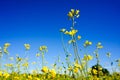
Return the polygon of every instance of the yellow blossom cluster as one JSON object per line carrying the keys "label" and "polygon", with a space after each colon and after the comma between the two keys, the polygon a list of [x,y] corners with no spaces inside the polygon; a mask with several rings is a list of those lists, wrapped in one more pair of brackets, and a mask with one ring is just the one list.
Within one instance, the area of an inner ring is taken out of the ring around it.
{"label": "yellow blossom cluster", "polygon": [[73,18],[74,17],[78,18],[80,16],[79,13],[81,11],[77,10],[71,9],[71,12],[70,10],[68,14],[67,14],[69,18]]}
{"label": "yellow blossom cluster", "polygon": [[78,30],[73,29],[70,31],[66,31],[63,33],[71,36],[74,36],[78,31]]}
{"label": "yellow blossom cluster", "polygon": [[40,46],[39,50],[42,51],[47,51],[47,46]]}
{"label": "yellow blossom cluster", "polygon": [[78,62],[78,60],[76,60],[74,64],[73,72],[76,73],[78,73],[78,71],[83,69],[84,65],[85,64],[81,64],[81,66]]}
{"label": "yellow blossom cluster", "polygon": [[56,74],[56,73],[55,69],[51,69],[53,70],[49,70],[49,71],[51,78],[55,78]]}
{"label": "yellow blossom cluster", "polygon": [[24,67],[28,67],[29,63],[27,62],[26,62],[21,65]]}
{"label": "yellow blossom cluster", "polygon": [[49,78],[55,78],[56,74],[56,73],[55,69],[53,69],[49,70],[47,66],[42,66],[44,67],[40,70],[44,73],[48,73],[49,75],[48,74]]}
{"label": "yellow blossom cluster", "polygon": [[39,57],[40,55],[40,53],[38,53],[37,52],[36,57]]}
{"label": "yellow blossom cluster", "polygon": [[84,48],[85,47],[92,45],[92,42],[91,42],[87,40],[86,40],[84,44]]}
{"label": "yellow blossom cluster", "polygon": [[47,66],[43,66],[42,70],[41,71],[45,73],[48,73],[48,69],[49,70]]}
{"label": "yellow blossom cluster", "polygon": [[3,77],[7,79],[10,75],[9,73],[5,72],[3,75]]}
{"label": "yellow blossom cluster", "polygon": [[84,60],[88,61],[93,59],[94,58],[90,55],[84,55],[83,61]]}
{"label": "yellow blossom cluster", "polygon": [[30,44],[24,44],[24,45],[27,51],[28,50],[30,49]]}
{"label": "yellow blossom cluster", "polygon": [[18,57],[17,56],[16,61],[20,62],[21,60],[22,62],[22,58]]}
{"label": "yellow blossom cluster", "polygon": [[10,45],[10,43],[5,43],[3,49],[4,53],[8,54],[9,52],[8,53],[7,49]]}
{"label": "yellow blossom cluster", "polygon": [[100,42],[98,42],[97,47],[99,49],[103,48],[103,47]]}
{"label": "yellow blossom cluster", "polygon": [[3,72],[1,70],[0,73],[0,78],[2,76]]}
{"label": "yellow blossom cluster", "polygon": [[13,67],[13,64],[5,64],[6,67]]}
{"label": "yellow blossom cluster", "polygon": [[95,75],[97,75],[98,71],[96,69],[92,69],[92,73]]}

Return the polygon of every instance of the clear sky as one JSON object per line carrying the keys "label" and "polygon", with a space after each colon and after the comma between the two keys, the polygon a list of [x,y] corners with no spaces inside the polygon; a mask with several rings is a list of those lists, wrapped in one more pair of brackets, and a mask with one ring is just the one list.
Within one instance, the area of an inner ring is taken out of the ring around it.
{"label": "clear sky", "polygon": [[[120,58],[120,1],[118,0],[0,0],[0,46],[2,46],[7,42],[11,43],[11,45],[9,48],[10,56],[15,56],[15,54],[19,54],[20,56],[24,55],[24,43],[29,43],[31,46],[31,50],[29,51],[30,53],[31,61],[34,61],[35,55],[39,50],[38,51],[39,46],[44,45],[48,46],[48,51],[45,55],[46,60],[51,64],[54,63],[55,59],[52,59],[56,56],[60,55],[64,62],[63,56],[64,57],[65,56],[62,47],[61,43],[61,39],[59,30],[62,28],[67,28],[68,30],[71,24],[71,20],[70,22],[67,17],[68,10],[69,12],[71,8],[80,10],[80,18],[76,20],[76,24],[75,28],[79,30],[78,35],[79,33],[82,37],[81,41],[79,43],[81,47],[83,43],[86,39],[87,39],[93,42],[93,45],[91,49],[91,53],[95,47],[95,45],[100,41],[104,47],[101,51],[100,55],[101,61],[101,63],[105,64],[108,60],[105,56],[105,52],[110,52],[113,60]],[[95,62],[91,62],[91,64],[95,64]]]}

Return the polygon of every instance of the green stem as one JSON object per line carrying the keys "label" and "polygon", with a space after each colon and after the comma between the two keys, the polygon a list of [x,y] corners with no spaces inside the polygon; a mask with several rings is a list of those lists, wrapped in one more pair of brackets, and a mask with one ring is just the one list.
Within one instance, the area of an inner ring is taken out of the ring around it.
{"label": "green stem", "polygon": [[69,55],[69,51],[68,53],[67,49],[64,44],[64,41],[62,33],[61,34],[61,38],[63,49],[65,53],[65,56],[69,59],[65,60],[67,61],[68,68],[70,66]]}
{"label": "green stem", "polygon": [[44,52],[42,52],[42,69],[44,65]]}
{"label": "green stem", "polygon": [[[78,53],[78,49],[77,42],[76,42],[77,41],[75,37],[75,35],[74,35],[71,37],[73,38],[71,39],[76,41],[74,43],[73,41],[73,47],[75,56],[75,60],[77,60],[78,59],[82,67],[83,68],[82,62],[80,57]],[[74,16],[72,19],[72,29],[74,29]],[[80,70],[80,71],[83,76],[82,70]],[[84,75],[85,73],[85,71],[83,69]]]}

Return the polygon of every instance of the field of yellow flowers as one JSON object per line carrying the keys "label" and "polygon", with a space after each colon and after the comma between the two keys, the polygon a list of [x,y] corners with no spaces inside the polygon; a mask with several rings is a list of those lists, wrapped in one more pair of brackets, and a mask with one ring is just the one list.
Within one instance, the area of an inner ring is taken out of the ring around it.
{"label": "field of yellow flowers", "polygon": [[[103,46],[100,41],[96,44],[96,48],[93,55],[88,54],[87,50],[83,56],[85,57],[81,57],[82,54],[79,53],[78,45],[77,41],[78,42],[82,37],[76,33],[79,31],[75,28],[75,19],[79,18],[80,14],[79,15],[80,11],[78,10],[72,9],[67,13],[68,18],[72,23],[70,30],[66,30],[65,28],[61,29],[60,29],[62,45],[65,54],[65,58],[66,62],[62,63],[63,66],[57,66],[58,63],[59,65],[59,58],[57,63],[54,63],[53,67],[51,68],[48,67],[50,66],[46,66],[45,59],[45,55],[48,51],[48,50],[47,46],[43,45],[39,47],[39,51],[36,55],[37,58],[41,58],[42,59],[40,63],[42,64],[41,67],[43,68],[37,68],[30,73],[28,70],[29,66],[29,62],[28,61],[29,57],[28,54],[27,54],[30,49],[30,44],[24,44],[25,49],[25,54],[22,58],[18,55],[15,56],[17,57],[9,57],[9,53],[8,48],[9,48],[11,44],[9,43],[5,43],[3,47],[0,47],[0,76],[0,80],[120,80],[120,59],[117,59],[115,62],[117,63],[116,67],[119,71],[117,72],[113,70],[111,72],[105,68],[100,65],[99,50],[100,50],[104,47]],[[67,48],[66,44],[71,45],[74,53],[74,59],[73,63],[70,58],[71,58],[71,55]],[[83,45],[85,49],[89,49],[89,45],[90,47],[92,44],[92,42],[88,40],[86,40],[83,44]],[[14,59],[15,63],[3,63],[2,62],[2,57],[5,56],[6,56],[6,61],[8,60],[13,61]],[[94,65],[91,67],[88,66],[89,61],[93,60],[94,57],[96,60],[96,65]],[[69,37],[70,39],[67,44],[64,41],[64,37]],[[110,60],[111,58],[111,57],[110,53],[107,53],[106,55]],[[31,63],[34,65],[39,64],[36,62]],[[110,62],[112,69],[113,62]],[[3,64],[4,65],[4,69],[1,65]]]}

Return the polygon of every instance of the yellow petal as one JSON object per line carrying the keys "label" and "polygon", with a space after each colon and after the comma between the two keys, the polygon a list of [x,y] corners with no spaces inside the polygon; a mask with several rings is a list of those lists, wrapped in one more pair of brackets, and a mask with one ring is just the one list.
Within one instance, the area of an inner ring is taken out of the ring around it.
{"label": "yellow petal", "polygon": [[78,10],[77,9],[75,14],[78,15],[80,11]]}
{"label": "yellow petal", "polygon": [[79,41],[81,38],[81,36],[79,34],[77,38],[78,38]]}
{"label": "yellow petal", "polygon": [[69,12],[68,15],[71,19],[73,16],[72,12]]}
{"label": "yellow petal", "polygon": [[71,13],[74,14],[75,10],[73,9],[71,9]]}

